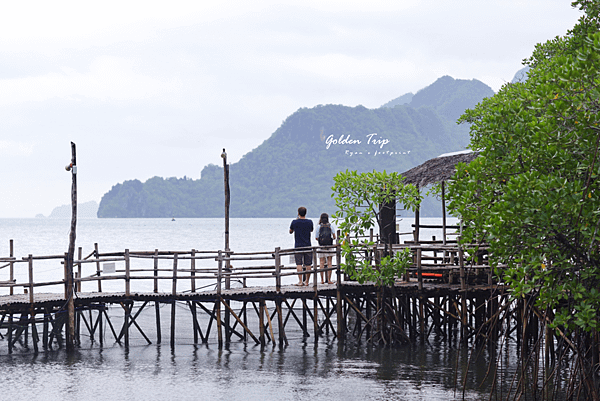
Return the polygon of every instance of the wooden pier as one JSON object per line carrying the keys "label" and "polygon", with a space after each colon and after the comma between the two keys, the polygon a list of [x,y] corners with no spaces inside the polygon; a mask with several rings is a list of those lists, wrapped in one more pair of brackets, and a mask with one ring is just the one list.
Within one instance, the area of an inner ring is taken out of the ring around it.
{"label": "wooden pier", "polygon": [[[466,263],[462,250],[455,245],[438,243],[433,240],[428,243],[394,245],[394,249],[409,247],[415,262],[406,275],[397,279],[394,286],[385,290],[370,283],[361,284],[348,279],[340,269],[341,253],[339,244],[331,246],[334,265],[320,270],[315,247],[302,250],[313,252],[310,286],[297,286],[296,264],[287,266],[282,262],[299,250],[277,248],[269,252],[242,253],[217,251],[131,251],[100,253],[96,243],[92,252],[84,257],[81,247],[73,263],[73,278],[67,274],[48,280],[36,280],[36,265],[42,263],[65,267],[67,255],[14,257],[11,239],[10,255],[0,259],[0,290],[4,289],[6,295],[0,295],[0,345],[4,342],[8,354],[20,349],[49,350],[62,347],[71,326],[75,345],[84,337],[101,346],[120,344],[129,347],[132,330],[147,343],[162,343],[164,333],[173,347],[177,342],[176,317],[178,305],[187,308],[194,343],[245,341],[263,346],[288,343],[286,332],[300,330],[305,337],[313,337],[316,342],[322,335],[332,335],[342,342],[348,335],[360,340],[369,340],[376,329],[381,332],[383,342],[426,340],[432,335],[464,340],[497,338],[499,328],[494,323],[502,312],[518,314],[513,302],[509,303],[502,287],[493,283],[489,266]],[[138,322],[140,312],[154,309],[155,319],[151,328]],[[320,273],[334,271],[335,284],[321,284]],[[108,309],[117,307],[122,311],[122,319],[109,317]],[[390,311],[381,311],[383,298],[387,297]],[[171,308],[167,317],[161,309],[164,305]],[[381,320],[382,313],[389,313],[388,320]],[[397,337],[386,336],[394,328]],[[75,312],[72,317],[68,312],[70,304]],[[75,289],[71,294],[68,290],[69,284]],[[373,253],[382,251],[374,246]]]}

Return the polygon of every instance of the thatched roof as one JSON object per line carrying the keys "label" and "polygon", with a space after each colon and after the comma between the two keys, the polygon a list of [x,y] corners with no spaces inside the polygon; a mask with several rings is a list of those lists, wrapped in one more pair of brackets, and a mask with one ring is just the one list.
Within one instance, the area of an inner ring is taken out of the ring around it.
{"label": "thatched roof", "polygon": [[478,152],[465,151],[442,155],[430,160],[401,174],[405,177],[405,183],[411,183],[421,188],[431,184],[449,180],[454,174],[456,165],[460,162],[469,163],[476,158],[479,154]]}

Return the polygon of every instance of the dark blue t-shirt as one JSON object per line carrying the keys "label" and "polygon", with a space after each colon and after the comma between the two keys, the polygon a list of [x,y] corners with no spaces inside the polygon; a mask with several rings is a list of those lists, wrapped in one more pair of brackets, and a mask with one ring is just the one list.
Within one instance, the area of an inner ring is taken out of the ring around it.
{"label": "dark blue t-shirt", "polygon": [[291,222],[290,229],[293,230],[295,238],[295,247],[306,247],[311,246],[311,233],[313,230],[313,224],[312,220],[308,219],[296,219]]}

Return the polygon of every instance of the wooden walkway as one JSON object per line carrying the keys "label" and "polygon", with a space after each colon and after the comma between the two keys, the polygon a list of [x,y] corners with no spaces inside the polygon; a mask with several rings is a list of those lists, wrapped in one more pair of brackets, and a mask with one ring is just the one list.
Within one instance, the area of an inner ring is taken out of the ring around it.
{"label": "wooden walkway", "polygon": [[[319,269],[315,247],[304,250],[312,252],[314,264],[309,272],[312,284],[301,287],[281,282],[297,280],[296,266],[286,266],[282,261],[297,251],[293,249],[248,253],[213,251],[149,251],[100,253],[96,243],[93,251],[84,258],[81,247],[74,263],[74,277],[62,277],[36,282],[36,265],[42,262],[64,265],[65,255],[14,257],[0,258],[0,273],[6,272],[0,283],[10,293],[0,296],[0,347],[5,340],[9,354],[16,348],[51,349],[62,346],[64,339],[80,343],[82,334],[103,345],[106,341],[103,327],[109,327],[113,342],[129,346],[130,331],[134,329],[149,343],[162,341],[160,305],[170,305],[170,344],[176,345],[175,317],[177,304],[184,305],[190,312],[194,342],[253,341],[264,346],[269,342],[287,344],[286,329],[292,323],[306,336],[319,337],[329,332],[341,340],[349,333],[360,339],[379,324],[375,320],[382,296],[392,297],[394,323],[408,342],[412,338],[426,339],[432,331],[452,336],[453,329],[458,323],[461,337],[470,338],[477,335],[498,310],[498,297],[503,297],[503,289],[492,284],[489,268],[483,264],[467,266],[461,251],[455,246],[433,244],[396,246],[411,248],[415,265],[386,293],[372,283],[359,284],[345,277],[340,268],[340,244],[330,247],[335,264]],[[155,308],[155,340],[145,333],[149,328],[140,327],[137,318],[149,305]],[[116,324],[106,311],[111,307],[123,308],[123,318]],[[335,284],[320,284],[320,274],[332,271]],[[66,289],[70,281],[74,289],[71,297]],[[43,292],[44,287],[54,288],[54,292]],[[74,313],[66,313],[69,303]],[[242,288],[231,288],[234,283]]]}

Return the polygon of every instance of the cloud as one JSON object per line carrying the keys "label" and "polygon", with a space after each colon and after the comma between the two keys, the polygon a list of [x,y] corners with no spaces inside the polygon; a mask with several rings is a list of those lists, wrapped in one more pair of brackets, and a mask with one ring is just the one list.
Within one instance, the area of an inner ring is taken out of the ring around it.
{"label": "cloud", "polygon": [[[566,32],[580,15],[563,0],[499,0],[491,3],[478,0],[370,0],[313,0],[299,1],[276,0],[201,2],[174,0],[168,3],[149,0],[89,2],[57,0],[56,1],[4,2],[0,7],[0,156],[2,188],[9,188],[12,195],[0,198],[0,209],[12,216],[30,216],[51,210],[69,189],[63,168],[70,157],[69,141],[77,142],[82,184],[87,186],[87,199],[98,200],[111,186],[126,179],[146,179],[154,175],[198,177],[203,166],[209,163],[221,164],[220,151],[225,146],[232,163],[268,138],[290,114],[302,107],[328,103],[377,107],[407,92],[415,92],[445,75],[463,79],[478,78],[496,90],[506,81],[510,81],[536,43]],[[65,181],[67,187],[54,194],[56,183]],[[28,159],[28,163],[16,163],[12,156]]]}
{"label": "cloud", "polygon": [[36,144],[32,142],[21,142],[9,140],[0,140],[0,155],[5,158],[10,157],[15,157],[30,156],[33,154]]}
{"label": "cloud", "polygon": [[167,79],[141,74],[136,70],[139,60],[109,56],[99,56],[92,61],[89,66],[89,71],[82,73],[68,66],[60,66],[61,73],[51,72],[42,75],[0,80],[0,105],[12,105],[19,103],[32,101],[39,102],[54,98],[68,98],[76,101],[80,97],[87,97],[107,101],[122,101],[153,98],[159,100],[171,93],[177,93],[183,85],[174,78]]}

